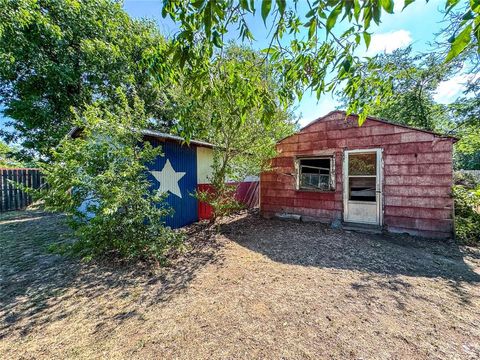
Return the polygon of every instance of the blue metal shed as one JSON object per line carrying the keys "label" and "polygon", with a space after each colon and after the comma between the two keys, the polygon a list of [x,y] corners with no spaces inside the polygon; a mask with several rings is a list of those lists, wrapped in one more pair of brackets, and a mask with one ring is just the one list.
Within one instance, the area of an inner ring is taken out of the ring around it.
{"label": "blue metal shed", "polygon": [[161,142],[155,139],[150,141],[153,146],[162,146],[162,151],[163,155],[156,158],[154,162],[149,165],[148,179],[152,184],[151,190],[160,190],[167,193],[166,201],[174,211],[172,216],[167,217],[166,224],[173,228],[178,228],[194,222],[198,220],[198,202],[194,195],[197,185],[197,165],[196,146],[189,146],[169,141]]}
{"label": "blue metal shed", "polygon": [[[191,140],[188,145],[183,138],[153,130],[142,130],[144,140],[148,141],[155,147],[162,146],[162,155],[157,157],[154,161],[147,165],[148,169],[147,177],[151,184],[151,190],[159,190],[166,194],[166,203],[173,209],[173,214],[165,219],[166,225],[176,229],[199,220],[198,201],[194,195],[199,183],[203,184],[207,183],[212,170],[213,158],[212,144],[196,140]],[[72,137],[80,136],[81,128],[75,127],[68,133]],[[81,208],[86,211],[87,203],[83,203]]]}

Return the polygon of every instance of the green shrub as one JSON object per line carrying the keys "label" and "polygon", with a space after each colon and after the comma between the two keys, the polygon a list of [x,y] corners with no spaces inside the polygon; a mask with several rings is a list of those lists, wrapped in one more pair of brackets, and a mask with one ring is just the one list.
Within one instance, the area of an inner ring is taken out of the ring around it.
{"label": "green shrub", "polygon": [[455,231],[457,240],[463,244],[472,245],[480,245],[480,212],[480,186],[474,179],[460,175],[456,175],[455,182],[458,185],[454,185],[453,190],[453,194],[455,201]]}
{"label": "green shrub", "polygon": [[212,210],[212,216],[209,222],[214,223],[216,219],[228,216],[244,208],[244,205],[237,201],[235,196],[237,188],[237,185],[216,182],[212,185],[212,189],[201,191],[197,191],[195,195],[200,202],[203,202],[211,206]]}
{"label": "green shrub", "polygon": [[147,142],[143,142],[139,129],[145,125],[145,116],[141,104],[137,103],[131,108],[123,95],[119,93],[118,105],[106,107],[105,103],[87,107],[81,116],[77,116],[77,123],[82,129],[81,137],[64,139],[52,154],[52,162],[41,166],[49,188],[40,192],[47,209],[66,213],[69,217],[69,222],[79,239],[69,246],[70,250],[86,259],[98,257],[119,257],[123,259],[151,261],[161,263],[165,262],[168,252],[182,246],[182,236],[164,225],[165,218],[171,212],[164,203],[163,194],[150,192],[151,185],[146,176],[147,164],[161,154],[161,148],[154,148]]}

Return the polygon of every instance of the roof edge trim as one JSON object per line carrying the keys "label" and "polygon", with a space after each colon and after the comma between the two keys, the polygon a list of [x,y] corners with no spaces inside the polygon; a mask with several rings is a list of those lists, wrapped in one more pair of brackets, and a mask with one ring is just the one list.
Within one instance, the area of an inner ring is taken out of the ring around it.
{"label": "roof edge trim", "polygon": [[[215,148],[216,145],[203,141],[199,140],[195,140],[193,139],[188,142],[182,137],[161,132],[154,130],[147,129],[143,129],[140,131],[143,136],[148,136],[160,139],[166,139],[176,141],[181,143],[197,145],[203,147]],[[67,137],[74,137],[82,129],[76,125],[68,132]]]}
{"label": "roof edge trim", "polygon": [[[391,121],[384,119],[376,117],[371,116],[367,116],[367,120],[370,120],[379,122],[408,129],[422,132],[426,133],[431,134],[437,137],[451,139],[456,143],[460,139],[454,136],[445,134],[441,134],[436,132],[418,128],[402,124],[395,123]],[[279,143],[288,138],[294,135],[298,134],[307,128],[328,117],[334,114],[343,114],[346,118],[347,114],[345,110],[334,110],[310,122],[306,125],[302,127],[299,131],[280,140],[276,143]],[[358,114],[349,114],[348,116],[358,117]]]}

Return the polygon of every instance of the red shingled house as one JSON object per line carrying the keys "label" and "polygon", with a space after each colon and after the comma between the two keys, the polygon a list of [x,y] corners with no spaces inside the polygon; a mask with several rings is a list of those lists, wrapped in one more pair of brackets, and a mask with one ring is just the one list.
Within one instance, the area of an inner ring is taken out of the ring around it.
{"label": "red shingled house", "polygon": [[334,111],[314,121],[295,134],[280,141],[277,145],[278,155],[272,161],[272,171],[261,174],[260,187],[260,210],[264,217],[283,216],[301,217],[305,221],[337,222],[382,228],[392,232],[408,233],[427,237],[450,238],[453,233],[453,200],[451,196],[452,176],[452,149],[455,138],[396,124],[369,116],[362,126],[358,126],[358,116],[347,116],[344,111]]}

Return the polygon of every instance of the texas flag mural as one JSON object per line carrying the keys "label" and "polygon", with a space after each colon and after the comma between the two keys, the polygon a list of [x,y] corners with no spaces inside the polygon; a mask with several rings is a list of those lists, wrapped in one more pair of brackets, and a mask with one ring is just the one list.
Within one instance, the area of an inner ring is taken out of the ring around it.
{"label": "texas flag mural", "polygon": [[212,171],[213,155],[212,148],[193,144],[187,145],[180,142],[168,141],[162,141],[158,139],[150,140],[152,146],[161,146],[163,155],[156,158],[154,162],[149,165],[148,178],[152,185],[150,190],[159,190],[167,195],[166,202],[174,211],[172,216],[168,216],[165,220],[167,225],[173,228],[178,228],[192,223],[206,216],[199,209],[199,204],[194,195],[199,186],[204,186],[209,184],[209,177]]}
{"label": "texas flag mural", "polygon": [[[172,216],[168,216],[165,220],[166,224],[173,228],[178,228],[203,219],[210,219],[212,212],[211,207],[207,204],[199,202],[194,195],[196,190],[205,191],[212,189],[210,182],[212,171],[214,145],[203,141],[191,140],[187,146],[181,137],[153,130],[143,129],[142,133],[144,141],[148,141],[153,146],[161,146],[163,155],[158,157],[148,165],[147,177],[151,185],[150,191],[159,190],[166,195],[166,202],[174,211]],[[258,203],[258,180],[253,181],[236,183],[237,188],[236,199],[249,207],[255,207]],[[68,135],[74,138],[81,136],[82,128],[74,127]],[[95,200],[84,201],[79,210],[88,214],[87,208],[89,204],[93,204]]]}

